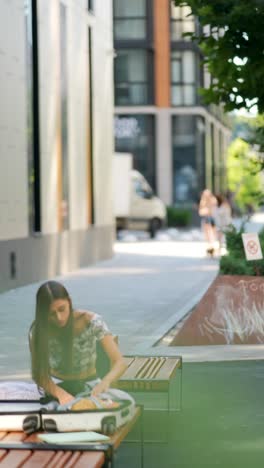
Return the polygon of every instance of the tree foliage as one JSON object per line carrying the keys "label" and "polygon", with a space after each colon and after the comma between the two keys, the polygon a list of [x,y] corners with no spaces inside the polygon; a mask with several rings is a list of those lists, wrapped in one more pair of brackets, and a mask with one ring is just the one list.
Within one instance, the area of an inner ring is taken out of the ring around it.
{"label": "tree foliage", "polygon": [[256,116],[256,117],[247,119],[248,135],[246,135],[244,139],[250,143],[251,145],[255,146],[259,154],[259,161],[261,165],[261,169],[264,169],[263,155],[264,151],[264,114],[260,114]]}
{"label": "tree foliage", "polygon": [[259,168],[257,167],[258,161],[256,154],[251,149],[249,144],[238,137],[231,144],[228,150],[227,165],[227,175],[228,189],[234,194],[234,198],[241,211],[246,211],[248,207],[257,208],[262,201],[262,180],[259,172]]}
{"label": "tree foliage", "polygon": [[[263,260],[246,261],[245,254],[242,239],[242,233],[246,232],[245,229],[246,221],[238,230],[233,226],[226,230],[226,235],[227,255],[222,256],[220,260],[220,274],[231,275],[237,275],[264,276],[264,264]],[[262,253],[264,250],[264,230],[262,229],[259,233],[259,237]]]}
{"label": "tree foliage", "polygon": [[244,107],[249,109],[257,103],[259,112],[264,112],[264,69],[263,65],[264,53],[264,0],[174,0],[177,6],[182,6],[188,4],[191,8],[192,14],[198,17],[201,26],[199,35],[189,34],[198,42],[203,53],[205,62],[212,78],[210,87],[201,91],[205,103],[223,103],[226,111]]}
{"label": "tree foliage", "polygon": [[252,174],[263,170],[264,168],[264,114],[260,114],[254,117],[236,117],[233,123],[234,128],[233,133],[234,138],[238,137],[242,139],[246,142],[250,144],[252,148],[255,152],[255,169],[253,165]]}

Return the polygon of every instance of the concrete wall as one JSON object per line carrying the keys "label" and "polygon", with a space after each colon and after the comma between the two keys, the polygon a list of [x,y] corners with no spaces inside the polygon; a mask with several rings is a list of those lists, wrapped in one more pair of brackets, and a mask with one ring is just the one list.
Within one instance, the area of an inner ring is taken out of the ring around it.
{"label": "concrete wall", "polygon": [[[94,13],[87,12],[87,0],[38,0],[38,30],[40,150],[41,162],[41,233],[31,234],[29,227],[27,132],[27,113],[26,38],[24,8],[24,0],[1,0],[0,8],[0,181],[0,291],[62,273],[112,255],[113,234],[112,191],[113,119],[113,85],[112,0],[96,0]],[[61,140],[60,89],[61,84],[60,67],[60,2],[66,6],[68,137],[69,194],[69,231],[60,231]],[[88,30],[90,26],[92,33],[93,112],[93,153],[94,225],[89,224],[87,215],[91,189],[88,178],[88,127],[89,111]]]}
{"label": "concrete wall", "polygon": [[94,111],[94,151],[95,203],[96,208],[95,213],[95,218],[96,225],[113,224],[112,194],[112,155],[114,152],[113,127],[112,121],[113,117],[114,99],[113,70],[114,51],[113,48],[113,28],[109,26],[113,16],[112,9],[112,2],[109,0],[97,0],[94,2],[95,8],[95,27],[93,33],[93,67],[94,89],[93,103]]}
{"label": "concrete wall", "polygon": [[0,4],[0,127],[0,240],[5,239],[25,237],[28,232],[28,203],[27,160],[26,117],[25,54],[25,29],[23,9],[23,1],[13,0],[2,0]]}

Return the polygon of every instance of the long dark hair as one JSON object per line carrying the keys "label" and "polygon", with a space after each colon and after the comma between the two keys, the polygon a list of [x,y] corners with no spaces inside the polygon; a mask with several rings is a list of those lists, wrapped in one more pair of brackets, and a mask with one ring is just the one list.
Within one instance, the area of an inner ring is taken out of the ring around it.
{"label": "long dark hair", "polygon": [[49,313],[50,307],[53,301],[59,299],[65,299],[69,301],[70,311],[70,315],[66,326],[58,330],[58,337],[63,347],[64,364],[65,370],[71,367],[72,357],[73,325],[73,311],[71,298],[65,287],[61,284],[55,281],[48,281],[40,286],[36,295],[36,305],[35,320],[32,326],[31,353],[32,375],[33,378],[38,385],[43,386],[48,380],[50,376],[49,357],[49,335],[53,327],[49,322]]}

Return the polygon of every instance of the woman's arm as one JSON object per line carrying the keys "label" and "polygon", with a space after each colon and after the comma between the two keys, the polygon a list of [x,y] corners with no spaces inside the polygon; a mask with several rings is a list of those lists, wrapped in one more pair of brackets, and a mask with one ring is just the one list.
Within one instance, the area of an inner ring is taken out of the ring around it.
{"label": "woman's arm", "polygon": [[101,382],[96,385],[92,391],[92,395],[95,396],[99,394],[108,390],[112,382],[116,380],[123,374],[126,369],[126,365],[123,357],[112,335],[107,335],[102,338],[101,343],[105,351],[109,357],[112,364],[111,370],[105,375]]}
{"label": "woman's arm", "polygon": [[57,399],[61,405],[64,405],[74,399],[74,396],[73,396],[57,385],[50,379],[45,384],[41,384],[41,386],[45,391],[47,393],[51,395]]}

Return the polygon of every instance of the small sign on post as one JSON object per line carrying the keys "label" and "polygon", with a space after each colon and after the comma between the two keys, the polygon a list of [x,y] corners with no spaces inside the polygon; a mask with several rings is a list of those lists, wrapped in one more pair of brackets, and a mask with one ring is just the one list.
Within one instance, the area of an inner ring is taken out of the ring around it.
{"label": "small sign on post", "polygon": [[242,237],[246,259],[249,260],[258,260],[263,258],[263,256],[259,240],[259,237],[257,233],[244,233],[243,232]]}

